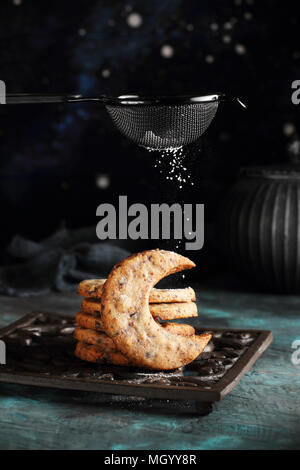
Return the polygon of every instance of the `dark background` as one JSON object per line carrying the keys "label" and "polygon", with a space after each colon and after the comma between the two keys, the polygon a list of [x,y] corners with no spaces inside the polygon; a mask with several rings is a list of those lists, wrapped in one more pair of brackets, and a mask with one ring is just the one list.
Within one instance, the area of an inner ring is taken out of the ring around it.
{"label": "dark background", "polygon": [[[135,145],[120,135],[102,106],[91,104],[0,106],[0,191],[1,223],[0,241],[2,249],[16,233],[35,240],[45,238],[63,224],[70,228],[96,225],[95,208],[102,202],[116,202],[119,195],[127,194],[130,202],[165,202],[178,201],[204,203],[206,211],[205,246],[201,254],[213,271],[221,263],[213,247],[213,226],[218,207],[235,179],[241,166],[274,163],[287,163],[292,158],[297,161],[299,111],[291,102],[291,82],[300,78],[299,68],[300,58],[299,24],[295,2],[240,0],[233,1],[195,0],[130,0],[126,1],[88,0],[66,1],[2,0],[0,6],[0,79],[6,82],[8,93],[81,93],[85,95],[120,94],[137,92],[161,94],[168,92],[178,94],[212,92],[220,91],[243,97],[248,104],[247,113],[231,104],[223,104],[209,129],[201,140],[187,149],[186,162],[195,184],[181,188],[166,179],[167,171],[160,173],[155,166],[155,155]],[[139,13],[141,25],[131,27],[132,13]],[[163,57],[164,45],[172,46],[172,57]]]}

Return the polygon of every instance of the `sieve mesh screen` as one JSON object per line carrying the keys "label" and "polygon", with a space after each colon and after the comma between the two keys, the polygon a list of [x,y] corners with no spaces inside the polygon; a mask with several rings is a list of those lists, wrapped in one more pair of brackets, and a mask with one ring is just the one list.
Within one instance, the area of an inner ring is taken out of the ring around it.
{"label": "sieve mesh screen", "polygon": [[127,137],[139,145],[148,148],[160,150],[172,148],[178,148],[194,142],[203,134],[210,124],[216,113],[218,106],[218,102],[214,102],[172,105],[144,105],[124,106],[106,105],[106,108],[117,128]]}

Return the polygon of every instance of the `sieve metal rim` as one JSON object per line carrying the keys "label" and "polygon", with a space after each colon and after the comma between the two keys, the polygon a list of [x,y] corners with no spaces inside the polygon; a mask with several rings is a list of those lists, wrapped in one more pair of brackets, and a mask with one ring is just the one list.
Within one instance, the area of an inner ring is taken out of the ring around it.
{"label": "sieve metal rim", "polygon": [[129,95],[120,95],[116,97],[103,96],[102,99],[105,105],[122,107],[123,106],[167,106],[193,104],[201,104],[219,102],[227,99],[224,94],[195,95],[161,95],[151,96],[135,94],[131,94]]}
{"label": "sieve metal rim", "polygon": [[59,103],[70,103],[93,102],[100,103],[117,107],[126,106],[163,106],[184,105],[212,103],[227,101],[235,102],[245,109],[247,107],[243,101],[238,97],[230,97],[222,93],[214,93],[216,94],[193,95],[180,95],[168,96],[164,95],[160,96],[154,96],[135,94],[130,94],[115,96],[102,95],[94,96],[84,96],[80,94],[62,94],[58,95],[50,94],[6,94],[6,105],[25,104]]}

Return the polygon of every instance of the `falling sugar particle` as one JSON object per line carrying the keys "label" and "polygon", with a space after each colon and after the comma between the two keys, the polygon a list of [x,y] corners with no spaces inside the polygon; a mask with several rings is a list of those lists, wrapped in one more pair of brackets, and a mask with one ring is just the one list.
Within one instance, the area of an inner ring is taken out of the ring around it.
{"label": "falling sugar particle", "polygon": [[174,50],[172,46],[168,45],[163,45],[161,48],[160,52],[162,57],[167,58],[171,58],[174,54]]}
{"label": "falling sugar particle", "polygon": [[130,27],[135,28],[137,28],[141,26],[143,21],[142,17],[139,13],[133,12],[127,16],[127,23]]}
{"label": "falling sugar particle", "polygon": [[[193,185],[193,182],[191,182],[191,176],[187,169],[187,166],[184,164],[185,156],[182,146],[178,148],[172,148],[161,150],[152,149],[148,149],[149,151],[154,152],[159,152],[159,159],[158,157],[154,166],[157,167],[163,163],[168,167],[165,170],[167,174],[166,180],[173,181],[178,184],[178,188],[181,190],[186,183]],[[162,170],[159,171],[162,173]]]}
{"label": "falling sugar particle", "polygon": [[13,0],[13,4],[16,6],[18,6],[22,4],[22,0]]}
{"label": "falling sugar particle", "polygon": [[78,35],[81,36],[85,36],[86,34],[86,30],[84,28],[80,28],[78,31]]}
{"label": "falling sugar particle", "polygon": [[251,20],[253,16],[251,12],[245,12],[244,17],[246,20]]}

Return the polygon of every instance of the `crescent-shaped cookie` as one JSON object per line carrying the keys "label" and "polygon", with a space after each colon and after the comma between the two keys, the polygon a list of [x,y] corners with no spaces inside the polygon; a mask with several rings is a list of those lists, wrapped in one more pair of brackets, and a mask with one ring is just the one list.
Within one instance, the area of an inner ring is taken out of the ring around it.
{"label": "crescent-shaped cookie", "polygon": [[[162,320],[170,320],[187,318],[194,317],[198,315],[197,307],[196,303],[192,302],[180,302],[176,303],[166,303],[150,304],[149,307],[151,315],[156,318],[158,317]],[[84,298],[82,301],[80,311],[92,315],[96,317],[100,317],[101,313],[101,300],[92,298]]]}
{"label": "crescent-shaped cookie", "polygon": [[131,256],[116,265],[111,272],[103,288],[101,304],[102,304],[101,318],[106,334],[111,337],[119,351],[132,362],[146,368],[164,370],[175,369],[191,362],[201,353],[211,338],[210,334],[197,335],[186,337],[173,334],[161,327],[153,318],[149,309],[149,295],[154,285],[162,278],[176,272],[194,267],[194,263],[187,258],[173,252],[158,250],[149,250]]}
{"label": "crescent-shaped cookie", "polygon": [[[150,292],[149,299],[149,303],[162,303],[185,302],[190,302],[196,300],[195,291],[190,287],[180,289],[159,289],[153,288]],[[91,298],[100,299],[102,295],[103,287],[107,279],[92,279],[90,280],[85,280],[80,283],[77,290],[78,294],[84,297]]]}

